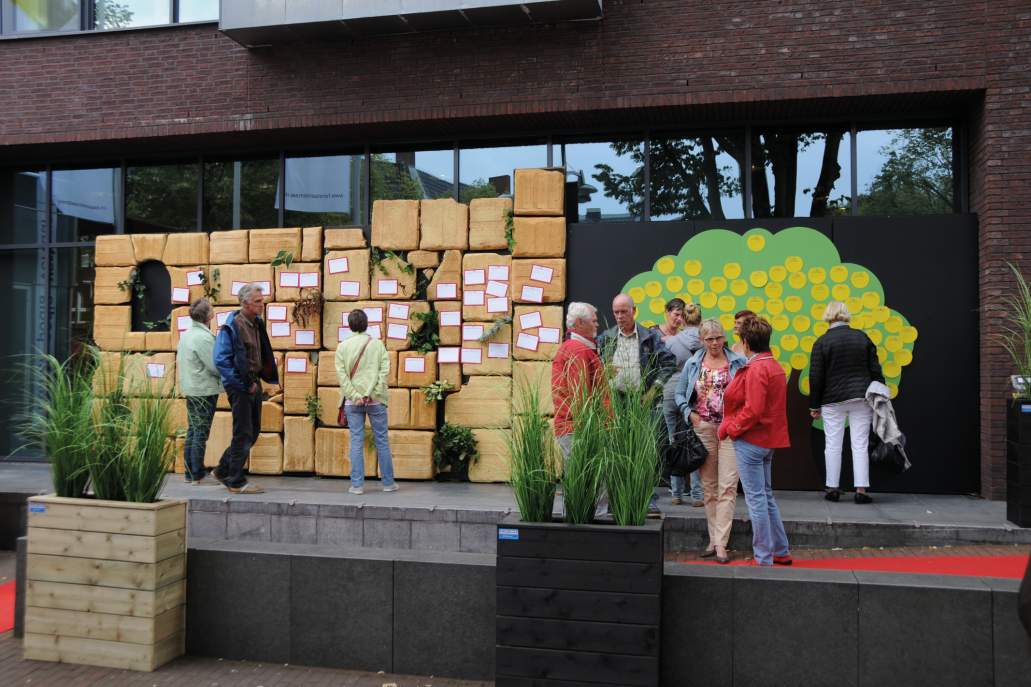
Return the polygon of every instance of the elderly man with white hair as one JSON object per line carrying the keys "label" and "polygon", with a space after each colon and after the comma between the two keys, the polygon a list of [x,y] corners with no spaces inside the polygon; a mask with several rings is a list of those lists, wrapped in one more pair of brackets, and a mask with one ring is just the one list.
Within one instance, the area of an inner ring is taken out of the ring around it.
{"label": "elderly man with white hair", "polygon": [[245,284],[239,292],[240,309],[230,313],[216,338],[213,356],[232,409],[232,439],[212,475],[234,494],[256,494],[265,491],[259,486],[248,483],[244,474],[244,467],[252,446],[260,431],[262,402],[261,380],[275,385],[279,381],[272,349],[261,315],[264,309],[264,296],[259,284]]}
{"label": "elderly man with white hair", "polygon": [[597,311],[593,305],[581,302],[571,302],[567,308],[566,325],[569,337],[560,347],[552,363],[552,391],[555,410],[555,431],[557,440],[565,458],[569,456],[575,424],[572,415],[578,399],[583,399],[593,391],[595,387],[603,382],[603,366],[597,351],[595,340],[598,328]]}

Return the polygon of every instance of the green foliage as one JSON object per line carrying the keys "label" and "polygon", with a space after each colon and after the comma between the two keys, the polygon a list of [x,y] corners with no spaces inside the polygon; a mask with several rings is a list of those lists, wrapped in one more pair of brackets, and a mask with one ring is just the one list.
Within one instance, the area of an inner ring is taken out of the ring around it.
{"label": "green foliage", "polygon": [[427,353],[437,350],[440,342],[439,335],[439,320],[437,311],[432,310],[427,312],[413,312],[411,317],[423,323],[423,326],[417,329],[412,328],[409,332],[409,345],[411,349],[423,353]]}
{"label": "green foliage", "polygon": [[1001,342],[1010,357],[1017,375],[1031,380],[1031,287],[1017,267],[1008,263],[1017,283],[1015,293],[1006,296],[1004,301],[1009,312],[1003,327]]}
{"label": "green foliage", "polygon": [[522,520],[526,522],[551,522],[557,482],[558,459],[552,430],[546,417],[542,414],[537,389],[524,381],[517,386],[515,405],[522,410],[513,415],[512,428],[507,438],[510,456],[511,476],[510,481]]}
{"label": "green foliage", "polygon": [[294,255],[292,251],[280,250],[270,264],[274,268],[278,266],[284,266],[288,268],[291,266],[294,259]]}
{"label": "green foliage", "polygon": [[211,268],[210,265],[201,270],[201,277],[202,285],[206,298],[213,304],[217,301],[220,294],[220,268]]}
{"label": "green foliage", "polygon": [[128,291],[132,292],[135,298],[142,301],[145,297],[147,287],[140,278],[139,271],[134,267],[130,272],[129,279],[117,282],[117,287],[122,291]]}
{"label": "green foliage", "polygon": [[480,342],[487,342],[494,338],[506,325],[511,325],[514,319],[510,316],[502,316],[504,317],[495,318],[490,328],[486,329],[479,339]]}
{"label": "green foliage", "polygon": [[416,181],[414,170],[403,163],[391,162],[384,154],[373,154],[371,158],[370,179],[370,195],[373,200],[382,199],[400,199],[421,200],[424,196],[420,183]]}
{"label": "green foliage", "polygon": [[[608,429],[608,411],[606,405],[607,386],[603,384],[595,387],[588,393],[584,384],[577,387],[585,391],[571,399],[571,414],[574,424],[570,451],[564,465],[562,477],[565,521],[575,524],[590,524],[593,520],[604,474],[606,470],[606,444],[609,438]],[[565,372],[566,377],[577,372],[568,368]]]}
{"label": "green foliage", "polygon": [[476,439],[470,428],[460,425],[445,423],[434,436],[433,445],[433,456],[435,465],[439,471],[449,469],[452,476],[457,479],[467,480],[470,465],[478,460],[479,456]]}
{"label": "green foliage", "polygon": [[[381,249],[376,247],[371,247],[370,252],[370,273],[374,274],[377,270],[385,276],[390,276],[384,263],[387,260],[393,260],[401,271],[406,274],[415,274],[415,269],[413,265],[405,261],[402,257],[390,250]],[[402,284],[401,291],[404,292],[407,290]]]}
{"label": "green foliage", "polygon": [[510,209],[506,211],[505,218],[505,236],[509,252],[514,252],[516,245],[514,234],[514,211]]}
{"label": "green foliage", "polygon": [[154,502],[158,496],[174,457],[173,443],[168,439],[170,424],[171,399],[151,396],[132,400],[130,412],[129,439],[125,444],[119,467],[121,486],[126,501],[146,503]]}
{"label": "green foliage", "polygon": [[143,321],[143,325],[147,331],[168,331],[171,325],[171,314],[170,314],[161,320],[153,321]]}
{"label": "green foliage", "polygon": [[660,476],[659,433],[661,419],[649,394],[636,387],[625,393],[611,394],[612,418],[605,432],[605,481],[609,502],[609,509],[616,523],[622,526],[640,526],[645,523],[649,504]]}
{"label": "green foliage", "polygon": [[952,161],[952,134],[950,128],[901,129],[889,144],[880,149],[880,153],[887,159],[867,189],[858,195],[858,210],[861,215],[881,215],[948,214],[954,212]]}
{"label": "green foliage", "polygon": [[318,428],[321,422],[320,419],[323,409],[321,398],[316,394],[307,394],[305,399],[306,405],[306,413],[309,420],[314,427]]}
{"label": "green foliage", "polygon": [[[470,184],[460,184],[459,191],[459,202],[467,204],[473,199],[482,198],[495,198],[499,195],[495,187],[489,181],[482,178],[478,178]],[[453,196],[447,195],[447,199]]]}
{"label": "green foliage", "polygon": [[438,380],[419,389],[424,393],[425,399],[425,403],[428,405],[434,402],[443,401],[447,392],[454,389],[453,384],[447,380]]}

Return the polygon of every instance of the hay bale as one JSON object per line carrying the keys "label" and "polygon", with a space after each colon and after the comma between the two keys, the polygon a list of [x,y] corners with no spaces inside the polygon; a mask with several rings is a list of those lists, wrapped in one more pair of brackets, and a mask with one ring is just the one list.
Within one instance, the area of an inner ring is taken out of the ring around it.
{"label": "hay bale", "polygon": [[129,396],[155,395],[160,396],[171,396],[175,393],[177,384],[176,367],[176,354],[169,352],[147,355],[137,354],[128,356],[124,359],[123,370],[123,392]]}
{"label": "hay bale", "polygon": [[196,300],[205,296],[204,286],[199,280],[203,278],[203,270],[195,267],[190,268],[176,267],[166,267],[170,277],[171,295],[171,302],[175,305],[189,305]]}
{"label": "hay bale", "polygon": [[[127,305],[108,306],[98,305],[94,309],[93,338],[99,348],[106,350],[125,350],[125,343],[131,328],[131,307]],[[141,339],[144,333],[139,332]]]}
{"label": "hay bale", "polygon": [[135,260],[137,264],[152,260],[158,261],[162,260],[167,239],[167,234],[133,234],[131,237]]}
{"label": "hay bale", "polygon": [[336,387],[340,385],[335,366],[335,350],[333,351],[320,351],[317,368],[317,386],[321,386]]}
{"label": "hay bale", "polygon": [[216,264],[242,264],[248,262],[249,255],[248,240],[249,234],[248,230],[233,230],[231,231],[217,231],[209,233],[209,262]]}
{"label": "hay bale", "polygon": [[274,269],[274,278],[275,300],[280,301],[297,301],[311,294],[313,290],[321,290],[322,284],[322,262],[294,262],[288,267],[284,265],[277,265]]}
{"label": "hay bale", "polygon": [[218,466],[221,457],[230,444],[232,437],[232,412],[217,411],[214,416],[204,458],[204,466],[211,468]]}
{"label": "hay bale", "polygon": [[185,398],[176,398],[171,400],[169,415],[169,435],[175,435],[181,432],[185,432],[188,428],[188,419],[187,402]]}
{"label": "hay bale", "polygon": [[361,309],[365,311],[369,320],[367,333],[371,338],[385,339],[387,328],[387,305],[382,301],[365,301],[326,303],[323,309],[322,325],[323,343],[325,348],[335,351],[339,343],[352,335],[347,323],[347,316],[354,310]]}
{"label": "hay bale", "polygon": [[487,341],[478,340],[491,329],[493,325],[485,324],[468,323],[463,326],[463,340],[467,335],[469,339],[462,341],[461,349],[462,371],[463,375],[511,375],[512,363],[511,343],[512,331],[511,325],[505,324]]}
{"label": "hay bale", "polygon": [[457,301],[438,301],[434,303],[434,308],[438,314],[438,333],[441,346],[459,346],[461,342],[462,304]]}
{"label": "hay bale", "polygon": [[390,430],[389,437],[395,478],[402,479],[418,479],[423,480],[430,479],[435,475],[432,453],[433,432],[404,430]]}
{"label": "hay bale", "polygon": [[466,253],[463,258],[463,319],[469,321],[489,322],[497,318],[511,315],[512,309],[511,294],[511,257],[494,253]]}
{"label": "hay bale", "polygon": [[515,258],[528,257],[552,257],[559,258],[564,257],[566,248],[566,223],[564,217],[515,217],[513,234],[515,243],[512,253]]}
{"label": "hay bale", "polygon": [[293,255],[294,260],[300,260],[302,245],[301,228],[250,229],[248,253],[248,261],[252,263],[268,263],[275,259],[280,251],[285,251]]}
{"label": "hay bale", "polygon": [[[324,428],[318,428],[315,432],[315,472],[320,475],[331,476],[349,476],[351,468],[349,455],[350,431],[346,429]],[[365,431],[364,469],[365,477],[375,477],[377,473],[377,458],[370,431]]]}
{"label": "hay bale", "polygon": [[319,418],[321,426],[332,427],[339,427],[338,421],[339,409],[341,401],[341,395],[339,386],[323,387],[319,386],[316,391],[320,404],[320,411]]}
{"label": "hay bale", "polygon": [[368,300],[370,292],[369,267],[370,253],[368,249],[329,251],[323,259],[323,280],[324,284],[323,295],[327,301],[347,301]]}
{"label": "hay bale", "polygon": [[285,366],[282,370],[283,401],[284,413],[291,415],[307,415],[307,398],[315,394],[316,384],[316,364],[311,362],[309,353],[292,351],[285,354],[284,359]]}
{"label": "hay bale", "polygon": [[479,454],[479,459],[469,466],[469,478],[471,482],[485,483],[496,482],[507,482],[510,478],[510,453],[508,443],[512,431],[497,429],[473,429],[472,432],[476,440]]}
{"label": "hay bale", "polygon": [[283,473],[283,446],[281,434],[276,433],[260,433],[250,452],[248,472],[254,474],[276,475]]}
{"label": "hay bale", "polygon": [[411,301],[407,302],[392,302],[385,304],[384,309],[386,324],[384,331],[386,337],[385,342],[387,349],[394,351],[406,350],[411,347],[410,334],[421,330],[427,325],[420,315],[424,315],[430,311],[430,304],[426,301]]}
{"label": "hay bale", "polygon": [[219,271],[219,277],[217,281],[212,277],[213,286],[218,287],[218,296],[214,303],[216,305],[239,305],[239,300],[238,294],[241,287],[249,283],[255,283],[260,285],[267,299],[271,299],[274,293],[273,286],[273,268],[267,264],[220,264],[216,266]]}
{"label": "hay bale", "polygon": [[565,175],[563,170],[551,169],[516,169],[514,175],[515,179],[514,198],[514,211],[517,216],[564,216]]}
{"label": "hay bale", "polygon": [[416,200],[375,200],[373,204],[371,237],[373,245],[382,249],[399,250],[415,250],[420,248],[419,223],[420,202]]}
{"label": "hay bale", "polygon": [[94,262],[97,267],[131,267],[137,265],[131,235],[97,235],[94,254]]}
{"label": "hay bale", "polygon": [[131,289],[117,286],[121,282],[126,282],[130,279],[134,268],[130,266],[122,267],[96,267],[93,287],[93,299],[95,305],[114,305],[129,304],[134,296]]}
{"label": "hay bale", "polygon": [[566,294],[566,259],[544,259],[517,259],[512,261],[513,297],[515,303],[564,303]]}
{"label": "hay bale", "polygon": [[145,332],[144,346],[146,350],[154,352],[171,351],[175,351],[177,346],[175,333],[171,331],[163,332]]}
{"label": "hay bale", "polygon": [[315,468],[315,427],[307,417],[287,416],[283,421],[284,450],[283,459],[283,472],[313,472]]}
{"label": "hay bale", "polygon": [[[462,387],[462,367],[460,363],[438,363],[437,370],[437,375],[438,381],[446,381],[450,382],[453,389],[457,390]],[[460,349],[456,347],[454,350],[460,355]],[[442,349],[437,349],[439,354]]]}
{"label": "hay bale", "polygon": [[196,266],[208,264],[209,260],[209,251],[210,241],[208,235],[204,233],[182,233],[168,234],[162,256],[162,262],[168,266]]}
{"label": "hay bale", "polygon": [[514,361],[513,366],[513,412],[518,413],[523,412],[521,407],[522,389],[536,393],[539,411],[546,416],[554,416],[554,407],[551,386],[551,363],[546,361]]}
{"label": "hay bale", "polygon": [[373,299],[392,300],[411,298],[415,297],[416,277],[414,268],[407,262],[397,257],[385,256],[379,264],[371,268],[370,280]]}
{"label": "hay bale", "polygon": [[457,250],[449,250],[444,253],[443,260],[435,271],[427,289],[427,295],[431,301],[460,301],[462,297],[462,266],[463,260],[462,253]]}
{"label": "hay bale", "polygon": [[441,199],[439,200],[422,200],[420,208],[420,248],[424,250],[435,250],[450,249],[467,250],[469,246],[469,207],[452,199]]}
{"label": "hay bale", "polygon": [[365,237],[363,228],[359,227],[345,228],[325,229],[323,236],[323,248],[326,250],[344,250],[366,248],[367,244]]}
{"label": "hay bale", "polygon": [[414,391],[407,388],[390,388],[388,391],[388,429],[406,429],[411,427],[410,409],[410,399],[413,394],[420,394],[417,390]]}
{"label": "hay bale", "polygon": [[300,255],[295,258],[302,262],[312,262],[321,263],[323,255],[323,227],[307,227],[302,229],[302,246]]}
{"label": "hay bale", "polygon": [[400,351],[398,357],[397,387],[417,388],[428,385],[436,381],[437,352],[422,353],[411,351]]}
{"label": "hay bale", "polygon": [[482,198],[472,200],[469,205],[469,246],[471,250],[500,250],[509,248],[506,235],[507,218],[513,207],[513,202],[511,198]]}
{"label": "hay bale", "polygon": [[409,252],[407,256],[407,260],[414,268],[418,269],[435,268],[440,264],[440,253],[435,251],[418,250]]}
{"label": "hay bale", "polygon": [[280,352],[273,353],[279,384],[273,384],[263,381],[261,383],[263,391],[270,398],[274,397],[282,393],[282,385],[284,369],[284,353]]}
{"label": "hay bale", "polygon": [[280,404],[267,401],[262,402],[261,423],[261,432],[274,432],[278,433],[283,431],[284,421],[283,409]]}
{"label": "hay bale", "polygon": [[435,399],[427,404],[425,395],[421,390],[413,389],[410,392],[410,403],[408,417],[408,424],[409,428],[419,430],[435,430],[437,426],[437,409],[438,403]]}
{"label": "hay bale", "polygon": [[511,408],[512,386],[511,379],[507,377],[493,377],[473,376],[458,392],[450,394],[445,401],[445,422],[462,425],[473,428],[507,428],[511,426]]}
{"label": "hay bale", "polygon": [[513,322],[515,329],[513,336],[513,356],[515,360],[552,360],[557,353],[563,337],[563,306],[535,306],[521,305],[515,307]]}
{"label": "hay bale", "polygon": [[273,350],[317,350],[321,348],[322,325],[321,320],[321,313],[310,314],[305,322],[296,322],[294,316],[296,303],[269,303],[266,307],[265,324]]}

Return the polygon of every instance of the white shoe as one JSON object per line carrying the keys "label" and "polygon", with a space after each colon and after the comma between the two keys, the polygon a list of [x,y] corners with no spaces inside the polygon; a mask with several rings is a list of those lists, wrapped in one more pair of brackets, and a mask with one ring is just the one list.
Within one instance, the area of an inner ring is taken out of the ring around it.
{"label": "white shoe", "polygon": [[365,492],[364,491],[362,487],[351,487],[348,489],[348,493],[356,495],[361,495]]}
{"label": "white shoe", "polygon": [[383,492],[393,492],[398,491],[399,487],[396,482],[394,484],[387,486],[383,487]]}

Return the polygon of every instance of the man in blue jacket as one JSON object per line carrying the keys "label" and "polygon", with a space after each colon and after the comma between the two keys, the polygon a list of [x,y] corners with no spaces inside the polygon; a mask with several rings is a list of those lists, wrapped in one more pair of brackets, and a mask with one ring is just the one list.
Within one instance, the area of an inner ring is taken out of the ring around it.
{"label": "man in blue jacket", "polygon": [[213,356],[232,409],[232,441],[221,457],[219,464],[212,474],[234,494],[256,494],[265,491],[259,486],[248,483],[243,473],[249,453],[260,432],[262,401],[262,380],[272,384],[278,384],[278,375],[271,346],[262,317],[264,306],[264,297],[259,285],[247,284],[241,288],[238,295],[241,307],[229,315],[217,334]]}

